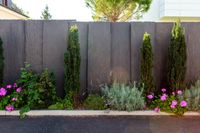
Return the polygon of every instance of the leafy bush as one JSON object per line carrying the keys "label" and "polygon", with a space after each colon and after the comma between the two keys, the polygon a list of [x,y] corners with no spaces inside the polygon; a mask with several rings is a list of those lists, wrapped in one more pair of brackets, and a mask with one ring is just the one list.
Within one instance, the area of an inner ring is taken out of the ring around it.
{"label": "leafy bush", "polygon": [[186,100],[188,104],[188,108],[189,110],[193,110],[197,111],[195,110],[200,110],[200,80],[197,80],[194,86],[193,87],[192,85],[190,89],[186,89],[184,92],[182,97],[180,98],[182,99],[186,99]]}
{"label": "leafy bush", "polygon": [[49,106],[48,109],[53,110],[61,110],[66,109],[70,110],[73,109],[73,93],[71,92],[69,92],[64,99],[60,99],[60,97],[56,103]]}
{"label": "leafy bush", "polygon": [[136,86],[136,84],[135,82],[133,86],[129,86],[124,84],[113,83],[110,87],[106,86],[103,88],[102,89],[104,96],[105,100],[106,98],[107,106],[108,104],[111,108],[119,110],[125,110],[130,111],[142,109],[145,107],[145,98],[143,97],[143,93],[144,87],[140,88]]}
{"label": "leafy bush", "polygon": [[141,50],[141,54],[142,58],[141,59],[141,69],[140,82],[145,84],[144,89],[145,94],[147,94],[151,92],[154,92],[155,91],[155,87],[153,78],[152,74],[153,60],[153,54],[151,42],[150,35],[147,33],[145,33],[143,39],[143,44]]}
{"label": "leafy bush", "polygon": [[4,68],[4,62],[3,49],[3,42],[1,38],[0,39],[0,85],[4,84],[3,83],[3,79],[4,75],[3,76]]}
{"label": "leafy bush", "polygon": [[182,27],[180,22],[176,22],[173,27],[171,35],[171,42],[169,47],[168,62],[168,71],[167,75],[168,85],[171,90],[174,91],[177,89],[182,88],[182,86],[184,82],[186,70],[186,62],[187,58],[186,45],[184,29]]}
{"label": "leafy bush", "polygon": [[105,109],[105,106],[104,99],[98,95],[91,94],[91,96],[90,94],[84,102],[83,105],[85,109],[97,110],[101,110]]}
{"label": "leafy bush", "polygon": [[25,64],[25,68],[22,68],[20,77],[17,82],[18,84],[24,88],[24,90],[21,94],[22,100],[23,98],[23,104],[22,102],[23,107],[21,113],[23,113],[23,110],[38,109],[45,108],[54,103],[57,99],[55,89],[55,79],[52,73],[49,73],[48,70],[44,70],[41,74],[37,74],[32,71],[29,64]]}
{"label": "leafy bush", "polygon": [[163,88],[162,91],[162,95],[158,96],[159,97],[154,97],[153,94],[151,94],[147,96],[150,101],[152,101],[151,105],[150,107],[154,109],[157,112],[161,111],[165,112],[174,113],[177,115],[183,115],[185,111],[186,112],[188,108],[187,107],[187,102],[184,100],[180,100],[180,96],[181,97],[183,92],[181,90],[177,90],[177,92],[172,92],[172,94],[168,95],[166,93],[166,89]]}
{"label": "leafy bush", "polygon": [[81,61],[80,54],[80,46],[79,41],[78,30],[77,26],[71,26],[70,29],[68,41],[68,46],[67,51],[64,56],[65,72],[65,81],[64,86],[65,92],[66,94],[70,92],[71,91],[77,93],[79,92],[80,86],[80,59]]}

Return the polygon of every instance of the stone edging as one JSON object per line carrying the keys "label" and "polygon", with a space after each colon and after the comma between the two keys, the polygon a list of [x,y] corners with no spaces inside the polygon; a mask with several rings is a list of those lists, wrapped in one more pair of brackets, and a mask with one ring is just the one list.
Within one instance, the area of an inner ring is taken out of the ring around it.
{"label": "stone edging", "polygon": [[[30,116],[168,116],[173,115],[175,114],[167,113],[163,112],[157,113],[153,111],[135,111],[129,112],[123,111],[119,111],[101,110],[32,110],[25,115]],[[4,111],[0,111],[0,116],[19,116],[19,111],[14,111],[10,112]],[[198,112],[187,112],[183,115],[186,116],[200,116],[200,113]]]}

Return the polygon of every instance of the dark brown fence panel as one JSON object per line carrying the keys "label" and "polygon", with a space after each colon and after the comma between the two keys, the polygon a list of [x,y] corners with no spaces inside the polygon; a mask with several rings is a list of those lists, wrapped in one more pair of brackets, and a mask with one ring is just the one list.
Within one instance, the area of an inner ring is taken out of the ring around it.
{"label": "dark brown fence panel", "polygon": [[131,28],[130,23],[112,23],[111,26],[112,44],[112,59],[111,57],[112,65],[112,79],[113,81],[117,81],[122,83],[126,83],[130,81],[130,49],[131,45],[130,38],[130,32]]}
{"label": "dark brown fence panel", "polygon": [[63,96],[64,92],[63,88],[64,82],[64,53],[66,52],[67,48],[68,27],[68,22],[66,21],[44,21],[43,38],[43,68],[47,68],[55,73],[56,77],[57,89],[57,93],[59,96]]}
{"label": "dark brown fence panel", "polygon": [[93,91],[97,88],[98,88],[100,84],[108,83],[110,82],[111,68],[111,38],[110,23],[89,23],[88,48],[88,83],[89,91]]}
{"label": "dark brown fence panel", "polygon": [[[154,76],[156,80],[156,82],[159,88],[161,87],[165,87],[166,83],[167,69],[167,63],[168,49],[170,42],[170,36],[172,28],[172,23],[156,23],[156,36],[155,34],[156,43],[154,49],[154,67],[155,73],[154,71]],[[159,86],[161,85],[161,82],[163,86]]]}
{"label": "dark brown fence panel", "polygon": [[4,81],[7,83],[11,83],[16,80],[19,76],[21,66],[22,67],[23,67],[25,54],[25,42],[24,23],[24,21],[0,21],[0,36],[2,37],[4,49],[5,64],[4,75]]}
{"label": "dark brown fence panel", "polygon": [[25,41],[26,47],[25,45],[26,61],[27,63],[31,64],[33,70],[37,72],[41,72],[43,67],[43,21],[35,20],[37,21],[25,21],[25,33],[26,31],[25,37],[26,43]]}
{"label": "dark brown fence panel", "polygon": [[142,45],[143,40],[143,36],[145,32],[149,33],[151,36],[152,45],[155,45],[155,38],[154,40],[155,34],[155,23],[151,22],[146,23],[138,22],[134,22],[136,23],[131,23],[131,81],[133,82],[135,81],[139,81],[140,77],[140,64],[141,58],[140,49]]}
{"label": "dark brown fence panel", "polygon": [[186,78],[186,82],[192,81],[197,79],[200,78],[200,23],[183,23],[183,25],[185,29],[187,49],[187,69]]}

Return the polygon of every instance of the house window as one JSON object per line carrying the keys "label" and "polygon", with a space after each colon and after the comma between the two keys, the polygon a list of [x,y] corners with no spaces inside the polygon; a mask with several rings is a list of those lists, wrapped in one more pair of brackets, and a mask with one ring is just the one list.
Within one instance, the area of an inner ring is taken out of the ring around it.
{"label": "house window", "polygon": [[7,0],[2,0],[2,5],[8,6],[8,4]]}

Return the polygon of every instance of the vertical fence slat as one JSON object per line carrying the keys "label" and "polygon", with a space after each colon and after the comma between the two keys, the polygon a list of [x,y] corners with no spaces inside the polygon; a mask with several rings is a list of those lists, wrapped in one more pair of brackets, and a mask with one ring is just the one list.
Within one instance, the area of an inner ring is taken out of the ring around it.
{"label": "vertical fence slat", "polygon": [[130,23],[112,23],[111,26],[112,32],[111,30],[112,36],[112,57],[111,56],[112,63],[112,81],[116,81],[122,83],[126,83],[130,81],[130,27]]}
{"label": "vertical fence slat", "polygon": [[110,27],[110,23],[89,23],[89,27],[88,48],[88,79],[89,91],[95,91],[101,84],[108,83],[110,82],[110,78],[111,62],[111,38]]}
{"label": "vertical fence slat", "polygon": [[56,77],[57,89],[57,93],[59,96],[63,96],[64,92],[63,88],[64,82],[64,53],[66,52],[67,48],[68,27],[68,22],[66,21],[44,21],[43,41],[43,68],[47,68],[51,71],[53,71]]}
{"label": "vertical fence slat", "polygon": [[43,46],[43,21],[39,21],[37,20],[35,21],[27,21],[25,22],[26,40],[26,62],[30,64],[31,64],[32,69],[37,72],[41,72],[43,68],[42,63],[43,65],[43,60],[42,55],[43,57],[43,50],[42,52]]}

